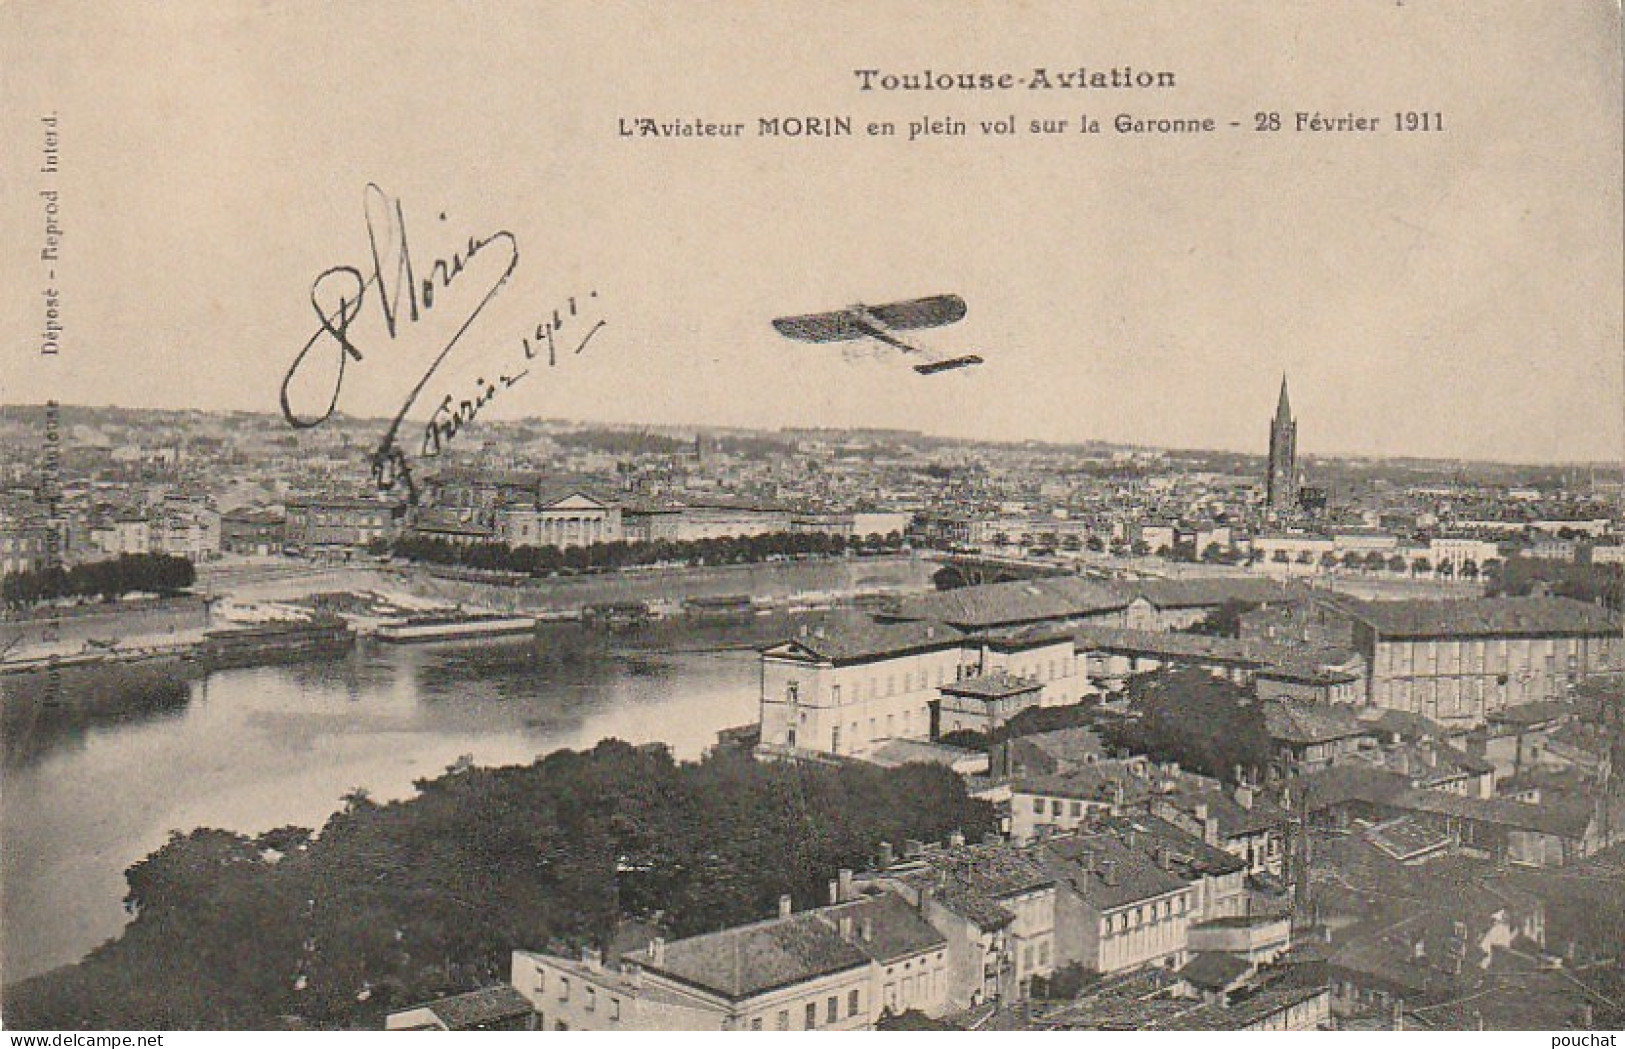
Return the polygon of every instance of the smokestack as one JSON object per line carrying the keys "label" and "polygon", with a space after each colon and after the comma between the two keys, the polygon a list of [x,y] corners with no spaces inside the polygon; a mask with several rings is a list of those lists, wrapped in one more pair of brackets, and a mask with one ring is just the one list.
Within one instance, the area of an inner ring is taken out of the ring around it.
{"label": "smokestack", "polygon": [[793,909],[792,899],[789,894],[783,894],[779,897],[778,908],[778,915],[781,919],[789,917],[792,913]]}

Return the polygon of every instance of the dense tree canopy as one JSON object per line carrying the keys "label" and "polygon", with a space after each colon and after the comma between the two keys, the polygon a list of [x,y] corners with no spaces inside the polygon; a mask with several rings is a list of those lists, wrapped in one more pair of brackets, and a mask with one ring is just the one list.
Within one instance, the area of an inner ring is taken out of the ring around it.
{"label": "dense tree canopy", "polygon": [[938,840],[958,829],[975,836],[995,828],[992,807],[968,797],[959,778],[937,766],[827,768],[760,764],[731,753],[680,765],[664,750],[608,741],[587,752],[559,751],[525,767],[450,769],[409,800],[379,805],[358,789],[318,835],[289,826],[252,838],[216,829],[181,835],[128,870],[130,926],[82,962],[7,989],[8,1026],[101,1029],[277,1027],[293,1016],[321,1026],[376,1026],[383,1010],[504,978],[514,948],[569,950],[590,943],[604,944],[622,920],[639,919],[679,937],[764,917],[786,892],[802,907],[820,903],[838,868],[869,866],[881,841]]}
{"label": "dense tree canopy", "polygon": [[847,553],[874,554],[899,551],[904,540],[898,532],[848,539],[844,536],[812,532],[783,533],[677,541],[630,542],[620,541],[565,548],[553,546],[512,546],[496,542],[465,544],[413,533],[406,534],[393,543],[392,554],[403,559],[486,570],[544,576],[560,573],[588,573],[651,565],[707,565],[757,563],[773,558],[800,556],[837,556]]}
{"label": "dense tree canopy", "polygon": [[16,608],[65,597],[90,597],[113,600],[133,592],[169,594],[189,588],[196,579],[193,563],[184,557],[162,554],[125,554],[113,559],[82,563],[69,568],[53,566],[35,571],[6,574],[0,588],[6,605]]}
{"label": "dense tree canopy", "polygon": [[1135,719],[1098,722],[1103,738],[1116,748],[1147,755],[1157,761],[1177,761],[1180,765],[1230,782],[1238,767],[1251,773],[1261,772],[1270,762],[1271,745],[1260,704],[1243,689],[1200,670],[1183,669],[1146,674],[1129,680],[1128,693]]}

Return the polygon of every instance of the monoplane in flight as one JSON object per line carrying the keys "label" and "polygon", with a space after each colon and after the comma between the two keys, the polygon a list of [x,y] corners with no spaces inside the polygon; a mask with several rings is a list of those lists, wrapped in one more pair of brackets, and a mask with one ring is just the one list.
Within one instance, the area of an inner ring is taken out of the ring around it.
{"label": "monoplane in flight", "polygon": [[896,337],[895,332],[946,326],[957,322],[965,316],[968,307],[961,297],[949,294],[876,306],[856,305],[832,312],[775,319],[772,324],[781,335],[804,342],[823,343],[873,340],[907,354],[925,358],[924,363],[915,364],[914,369],[924,376],[984,363],[983,358],[974,354],[946,357]]}

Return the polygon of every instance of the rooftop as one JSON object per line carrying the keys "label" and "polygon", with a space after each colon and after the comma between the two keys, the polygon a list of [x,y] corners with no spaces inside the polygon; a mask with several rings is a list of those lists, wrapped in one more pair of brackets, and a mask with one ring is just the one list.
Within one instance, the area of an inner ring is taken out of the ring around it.
{"label": "rooftop", "polygon": [[939,691],[945,694],[984,700],[995,700],[1037,692],[1044,687],[1041,682],[1001,671],[964,679],[939,686]]}
{"label": "rooftop", "polygon": [[930,622],[879,623],[871,620],[842,617],[831,617],[794,637],[764,649],[764,654],[842,663],[852,663],[957,646],[964,635],[952,627]]}
{"label": "rooftop", "polygon": [[466,1030],[527,1016],[532,1012],[531,1003],[511,985],[504,983],[437,1000],[423,1005],[451,1030]]}
{"label": "rooftop", "polygon": [[1528,637],[1555,635],[1593,636],[1619,633],[1620,626],[1603,608],[1567,598],[1518,597],[1463,600],[1346,601],[1351,613],[1386,638],[1438,638],[1468,636]]}

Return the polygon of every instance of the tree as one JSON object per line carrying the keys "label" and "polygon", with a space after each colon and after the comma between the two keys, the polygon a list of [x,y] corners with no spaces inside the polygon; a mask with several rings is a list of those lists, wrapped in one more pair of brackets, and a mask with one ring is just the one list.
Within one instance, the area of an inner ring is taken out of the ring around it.
{"label": "tree", "polygon": [[1421,556],[1416,556],[1411,563],[1413,574],[1420,575],[1428,572],[1432,568],[1431,563],[1428,558]]}
{"label": "tree", "polygon": [[1241,616],[1255,606],[1231,597],[1211,611],[1201,620],[1187,628],[1188,633],[1220,637],[1240,637]]}
{"label": "tree", "polygon": [[1127,691],[1130,704],[1140,715],[1138,720],[1120,724],[1100,722],[1100,728],[1108,743],[1149,755],[1153,760],[1174,762],[1227,781],[1233,780],[1236,769],[1258,770],[1268,766],[1272,748],[1260,706],[1238,687],[1198,669],[1161,670],[1131,679]]}
{"label": "tree", "polygon": [[882,841],[940,840],[956,830],[977,837],[998,825],[992,805],[970,797],[960,777],[937,765],[812,767],[764,764],[730,752],[679,765],[665,749],[606,740],[588,751],[558,751],[523,767],[463,768],[419,782],[411,800],[378,805],[357,789],[315,838],[301,828],[281,828],[255,839],[214,829],[179,836],[129,870],[131,927],[80,963],[6,989],[6,1022],[22,1028],[59,1027],[70,1021],[103,1029],[272,1027],[290,1013],[323,1027],[376,1027],[391,1004],[437,997],[502,980],[515,948],[570,950],[604,942],[624,918],[659,924],[668,936],[685,936],[758,920],[787,892],[804,907],[824,900],[827,882],[842,868],[867,868]]}

